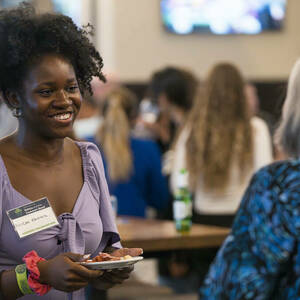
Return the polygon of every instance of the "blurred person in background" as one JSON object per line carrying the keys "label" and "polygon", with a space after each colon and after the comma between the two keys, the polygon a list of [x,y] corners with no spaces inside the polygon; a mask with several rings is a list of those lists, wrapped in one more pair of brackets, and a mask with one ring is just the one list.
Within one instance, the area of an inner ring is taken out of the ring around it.
{"label": "blurred person in background", "polygon": [[[170,175],[170,187],[173,194],[178,190],[180,170],[184,169],[188,170],[190,191],[193,195],[193,222],[203,224],[222,226],[231,226],[234,217],[244,190],[247,185],[253,171],[272,161],[272,151],[270,137],[267,129],[261,130],[255,118],[251,118],[244,91],[244,81],[240,72],[234,65],[227,63],[221,63],[214,66],[205,81],[199,96],[196,100],[186,123],[179,135],[166,163],[165,169]],[[169,268],[169,274],[161,277],[161,282],[172,287],[176,292],[185,282],[186,277],[189,285],[192,281],[191,274],[196,274],[197,279],[193,287],[197,288],[205,275],[209,265],[216,253],[217,248],[186,256],[186,262],[182,257],[181,261],[171,262]]]}
{"label": "blurred person in background", "polygon": [[75,137],[78,139],[83,140],[88,140],[93,137],[96,133],[102,121],[102,118],[99,112],[99,108],[93,96],[87,95],[86,95],[83,100],[81,106],[81,108],[79,113],[78,118],[74,123],[73,129]]}
{"label": "blurred person in background", "polygon": [[166,208],[168,200],[168,190],[166,180],[162,174],[161,167],[161,155],[158,146],[153,142],[132,137],[132,129],[135,124],[138,112],[138,101],[134,94],[124,87],[120,87],[111,91],[103,105],[103,123],[96,135],[94,142],[98,144],[101,151],[104,157],[104,163],[109,186],[110,193],[117,197],[118,215],[126,215],[144,217],[146,216],[146,207],[151,206],[158,210]]}
{"label": "blurred person in background", "polygon": [[18,122],[16,117],[14,117],[11,111],[1,98],[0,99],[0,138],[4,137],[14,132],[18,127]]}
{"label": "blurred person in background", "polygon": [[144,117],[143,110],[139,119],[139,124],[143,126],[150,132],[161,148],[162,152],[169,150],[170,146],[174,140],[176,130],[182,126],[186,120],[186,116],[192,106],[198,85],[198,82],[195,76],[189,71],[180,68],[172,67],[167,67],[157,71],[152,76],[148,88],[148,102],[151,101],[153,105],[147,105],[153,112],[157,114],[152,120]]}
{"label": "blurred person in background", "polygon": [[[271,140],[273,141],[273,138],[276,127],[278,126],[276,118],[271,114],[267,112],[260,109],[259,100],[256,87],[252,84],[248,82],[245,86],[245,91],[247,102],[249,106],[250,110],[250,115],[256,118],[256,120],[257,126],[261,126],[261,130],[265,130],[267,127],[269,131],[271,136]],[[287,158],[283,152],[273,143],[272,144],[273,153],[274,157],[274,160],[282,160]]]}
{"label": "blurred person in background", "polygon": [[93,138],[98,130],[100,126],[103,119],[101,115],[102,107],[105,100],[107,96],[110,91],[116,88],[120,85],[118,78],[112,73],[108,73],[106,78],[108,79],[105,83],[95,77],[91,80],[91,85],[93,93],[92,95],[85,95],[85,96],[82,102],[81,109],[73,127],[74,131],[74,136],[79,139],[84,140],[88,140]]}
{"label": "blurred person in background", "polygon": [[276,162],[258,171],[253,177],[245,193],[233,224],[231,232],[221,247],[200,291],[199,300],[223,300],[250,299],[272,300],[299,299],[300,287],[300,258],[299,243],[300,197],[299,193],[300,179],[300,163],[299,159],[300,153],[300,107],[299,103],[300,67],[300,59],[295,64],[291,73],[288,86],[287,96],[283,107],[281,123],[275,136],[279,146],[289,159],[284,161]]}
{"label": "blurred person in background", "polygon": [[268,128],[268,129],[272,138],[276,127],[276,118],[271,114],[265,111],[260,108],[260,103],[255,85],[249,82],[248,81],[245,85],[245,90],[246,100],[248,104],[249,108],[249,112],[251,117],[255,117],[263,122],[261,122],[261,127],[264,128],[262,127]]}
{"label": "blurred person in background", "polygon": [[194,195],[194,218],[196,222],[225,226],[230,226],[238,206],[242,194],[253,171],[272,161],[272,153],[270,136],[266,128],[262,128],[256,117],[251,117],[244,93],[244,80],[240,72],[234,65],[227,63],[220,63],[213,67],[206,80],[200,96],[195,103],[188,120],[179,137],[173,150],[174,158],[170,170],[172,192],[176,189],[177,178],[182,168],[187,168],[189,175],[189,182],[190,188]]}
{"label": "blurred person in background", "polygon": [[[148,107],[154,116],[156,111],[156,118],[152,118],[152,122],[149,122],[149,110],[146,109],[146,113],[141,113],[142,125],[149,130],[153,137],[158,143],[162,152],[165,153],[169,150],[175,139],[177,133],[180,129],[185,124],[187,116],[193,104],[198,88],[198,80],[195,75],[191,72],[182,68],[174,67],[166,67],[153,73],[148,88]],[[168,275],[170,261],[174,261],[181,260],[181,253],[175,252],[174,253],[162,255],[159,260],[159,273],[162,275]],[[158,217],[162,219],[172,219],[172,195],[169,194],[168,208],[158,213]],[[178,285],[180,292],[190,291],[190,285],[194,286],[192,278],[187,279],[184,284]],[[183,255],[185,260],[187,255]],[[142,100],[141,107],[144,103]]]}
{"label": "blurred person in background", "polygon": [[113,90],[116,89],[121,86],[121,83],[119,77],[114,73],[109,71],[107,72],[104,71],[105,77],[106,75],[107,80],[105,83],[101,81],[97,78],[93,78],[91,84],[93,92],[93,98],[97,105],[101,110],[103,105],[103,104],[107,98],[108,94]]}
{"label": "blurred person in background", "polygon": [[248,103],[248,110],[251,117],[255,116],[259,113],[260,109],[260,105],[256,87],[251,83],[246,81],[244,89],[247,105]]}

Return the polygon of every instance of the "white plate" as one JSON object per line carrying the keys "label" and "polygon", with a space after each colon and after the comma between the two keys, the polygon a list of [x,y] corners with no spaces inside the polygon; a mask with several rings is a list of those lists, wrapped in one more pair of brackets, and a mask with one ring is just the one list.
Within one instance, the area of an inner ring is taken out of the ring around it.
{"label": "white plate", "polygon": [[131,265],[136,263],[141,260],[143,260],[143,257],[141,256],[136,256],[138,257],[133,257],[130,259],[121,260],[113,261],[92,262],[86,263],[88,262],[81,262],[80,264],[90,269],[107,270],[109,269],[124,268]]}

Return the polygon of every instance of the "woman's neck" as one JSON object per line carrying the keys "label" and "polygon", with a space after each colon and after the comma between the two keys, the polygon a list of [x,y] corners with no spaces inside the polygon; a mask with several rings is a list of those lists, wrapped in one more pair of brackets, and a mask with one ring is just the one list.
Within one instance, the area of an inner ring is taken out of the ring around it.
{"label": "woman's neck", "polygon": [[62,162],[64,157],[64,153],[65,139],[63,138],[52,139],[50,138],[44,138],[35,136],[31,136],[25,135],[20,132],[16,132],[12,137],[14,143],[19,150],[19,154],[23,155],[26,159],[30,160],[39,164],[58,164]]}

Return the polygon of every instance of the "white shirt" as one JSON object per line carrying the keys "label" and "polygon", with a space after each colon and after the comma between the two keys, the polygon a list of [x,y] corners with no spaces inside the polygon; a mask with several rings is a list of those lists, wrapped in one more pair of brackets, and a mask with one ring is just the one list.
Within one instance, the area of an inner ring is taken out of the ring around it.
{"label": "white shirt", "polygon": [[75,120],[73,127],[74,132],[76,137],[83,140],[86,138],[94,137],[96,133],[102,122],[102,117],[97,115],[89,118],[84,118]]}
{"label": "white shirt", "polygon": [[[271,138],[266,123],[261,119],[257,117],[253,117],[251,120],[251,125],[253,132],[253,155],[254,159],[253,166],[248,172],[241,182],[239,168],[235,163],[231,169],[230,178],[227,187],[222,194],[211,191],[204,191],[203,184],[201,178],[199,178],[199,182],[194,197],[194,208],[197,213],[202,214],[235,214],[245,190],[253,173],[263,166],[272,162],[272,147]],[[182,168],[186,168],[185,154],[186,150],[185,146],[190,130],[186,128],[181,133],[176,144],[175,148],[172,153],[168,153],[164,170],[171,175],[170,178],[170,186],[173,193],[175,192],[178,180],[178,176],[179,172]]]}

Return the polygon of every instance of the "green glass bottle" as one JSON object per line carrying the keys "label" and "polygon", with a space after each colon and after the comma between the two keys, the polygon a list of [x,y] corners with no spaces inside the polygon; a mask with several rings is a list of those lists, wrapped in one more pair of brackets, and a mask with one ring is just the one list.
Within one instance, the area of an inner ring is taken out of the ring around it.
{"label": "green glass bottle", "polygon": [[173,214],[176,230],[181,233],[187,233],[190,231],[192,224],[192,199],[191,194],[188,187],[188,174],[186,169],[181,169],[178,178],[177,186],[174,197],[175,197],[173,204]]}

